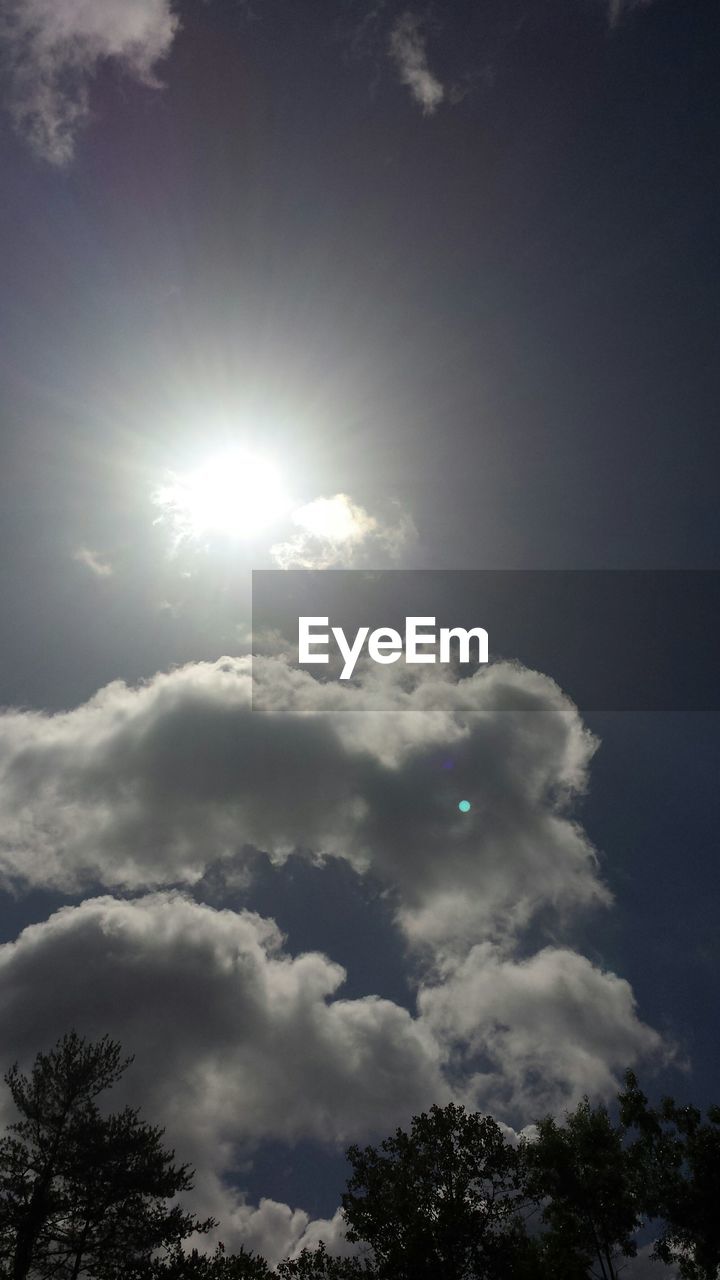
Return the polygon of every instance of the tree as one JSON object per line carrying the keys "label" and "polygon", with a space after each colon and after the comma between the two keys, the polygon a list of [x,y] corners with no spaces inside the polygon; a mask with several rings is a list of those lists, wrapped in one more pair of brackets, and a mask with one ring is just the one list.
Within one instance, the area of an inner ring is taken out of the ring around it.
{"label": "tree", "polygon": [[720,1199],[720,1106],[708,1108],[706,1122],[696,1107],[678,1105],[672,1097],[663,1098],[659,1109],[651,1108],[633,1073],[627,1072],[625,1089],[619,1096],[622,1120],[637,1135],[631,1149],[644,1210],[650,1217],[664,1219],[664,1225],[655,1246],[655,1254],[662,1261],[675,1263],[683,1280],[716,1280],[720,1272],[720,1215],[717,1210]]}
{"label": "tree", "polygon": [[9,1280],[44,1279],[77,1280],[80,1276],[103,1280],[126,1274],[136,1262],[151,1258],[155,1251],[214,1225],[209,1221],[201,1222],[172,1202],[178,1193],[192,1188],[191,1171],[162,1146],[163,1131],[140,1120],[138,1112],[128,1107],[116,1114],[102,1115],[95,1099],[116,1083],[132,1059],[122,1059],[120,1046],[106,1037],[90,1044],[73,1032],[63,1037],[51,1052],[38,1054],[29,1078],[13,1066],[5,1078],[20,1117],[0,1142],[0,1254]]}
{"label": "tree", "polygon": [[492,1117],[467,1113],[462,1106],[451,1104],[443,1108],[437,1106],[413,1119],[409,1134],[400,1129],[377,1148],[352,1146],[347,1153],[354,1170],[342,1200],[350,1241],[364,1241],[372,1248],[378,1280],[496,1280],[513,1274],[513,1262],[525,1251],[526,1237],[520,1214],[518,1152],[505,1141],[503,1132]]}
{"label": "tree", "polygon": [[239,1254],[227,1254],[222,1244],[218,1245],[213,1254],[204,1254],[195,1249],[185,1253],[179,1242],[160,1258],[155,1258],[133,1271],[124,1272],[124,1280],[274,1280],[274,1275],[263,1258],[241,1249]]}
{"label": "tree", "polygon": [[633,1162],[625,1146],[622,1126],[613,1126],[605,1106],[591,1107],[587,1097],[567,1116],[564,1126],[548,1116],[539,1123],[536,1139],[523,1143],[527,1193],[542,1206],[542,1218],[548,1229],[544,1236],[543,1246],[548,1256],[556,1255],[557,1274],[561,1274],[560,1258],[567,1274],[591,1274],[594,1266],[602,1280],[616,1280],[618,1256],[635,1256],[636,1246],[633,1237],[641,1219],[641,1207],[637,1199]]}
{"label": "tree", "polygon": [[278,1265],[277,1274],[280,1280],[364,1280],[373,1280],[377,1273],[371,1262],[367,1259],[334,1257],[328,1254],[323,1242],[314,1250],[303,1249],[297,1258],[291,1260],[287,1259]]}

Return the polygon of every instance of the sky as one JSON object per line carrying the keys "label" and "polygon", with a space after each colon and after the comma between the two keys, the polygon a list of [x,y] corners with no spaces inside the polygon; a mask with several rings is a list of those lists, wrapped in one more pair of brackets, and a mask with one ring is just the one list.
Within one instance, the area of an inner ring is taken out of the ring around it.
{"label": "sky", "polygon": [[[582,1098],[611,1099],[626,1067],[634,1066],[648,1091],[716,1101],[718,710],[579,710],[551,665],[535,671],[508,653],[470,677],[424,668],[410,687],[397,668],[361,667],[347,688],[293,668],[278,645],[251,663],[251,570],[716,570],[718,541],[717,344],[720,11],[712,0],[530,0],[410,4],[378,0],[6,0],[0,20],[0,298],[0,887],[0,1025],[6,1058],[26,1061],[68,1028],[115,1035],[137,1059],[123,1087],[197,1168],[195,1204],[221,1221],[220,1239],[280,1257],[320,1238],[343,1248],[337,1211],[349,1141],[374,1141],[424,1107],[453,1099],[494,1114],[515,1131]],[[467,816],[455,806],[461,786],[474,800]]]}

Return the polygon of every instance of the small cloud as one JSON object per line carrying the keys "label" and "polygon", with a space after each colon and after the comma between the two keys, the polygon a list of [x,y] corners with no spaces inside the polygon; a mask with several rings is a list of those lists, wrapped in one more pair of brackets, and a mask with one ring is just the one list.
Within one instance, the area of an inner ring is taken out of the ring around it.
{"label": "small cloud", "polygon": [[151,87],[159,87],[154,66],[168,53],[179,25],[168,0],[94,0],[90,3],[79,3],[75,0],[7,0],[0,22],[0,38],[6,47],[10,72],[9,110],[18,133],[25,138],[38,156],[59,168],[73,159],[77,134],[89,117],[89,83],[102,62],[112,60],[136,80]]}
{"label": "small cloud", "polygon": [[107,557],[100,553],[89,548],[80,548],[74,552],[72,557],[75,562],[85,566],[94,575],[101,578],[112,576],[113,572],[113,567]]}
{"label": "small cloud", "polygon": [[426,41],[421,29],[421,19],[411,12],[406,12],[399,17],[390,35],[389,48],[390,55],[398,67],[401,81],[409,88],[414,99],[421,107],[425,115],[432,115],[445,97],[444,86],[430,70],[427,57]]}
{"label": "small cloud", "polygon": [[387,521],[372,515],[345,494],[341,493],[329,498],[320,497],[297,509],[292,515],[292,523],[300,530],[286,541],[271,547],[270,554],[277,564],[283,569],[298,568],[320,569],[346,567],[358,567],[374,557],[383,563],[396,562],[415,536],[415,528],[409,517],[402,512],[393,520]]}
{"label": "small cloud", "polygon": [[318,498],[298,509],[293,515],[293,522],[314,537],[338,543],[354,543],[363,539],[378,529],[378,522],[362,508],[352,502],[348,496],[342,493],[330,498]]}
{"label": "small cloud", "polygon": [[648,8],[653,2],[653,0],[609,0],[607,8],[608,10],[608,21],[611,28],[616,27],[627,16],[634,10]]}

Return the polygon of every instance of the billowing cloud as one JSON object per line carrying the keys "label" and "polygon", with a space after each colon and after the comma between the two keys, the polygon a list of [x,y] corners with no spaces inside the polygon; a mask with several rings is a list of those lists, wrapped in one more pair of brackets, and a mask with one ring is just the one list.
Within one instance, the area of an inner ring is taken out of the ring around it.
{"label": "billowing cloud", "polygon": [[128,901],[105,896],[57,911],[47,922],[26,928],[16,942],[0,946],[0,1025],[7,1052],[26,1056],[73,1024],[92,1036],[110,1029],[128,1048],[142,1050],[132,1074],[144,1097],[167,1118],[190,1111],[191,1146],[224,1131],[227,1142],[273,1137],[290,1141],[302,1136],[339,1143],[392,1123],[399,1111],[423,1105],[441,1089],[435,1041],[405,1009],[375,996],[345,1001],[336,994],[346,978],[343,968],[317,952],[290,957],[275,923],[246,911],[217,910],[170,892]]}
{"label": "billowing cloud", "polygon": [[[106,895],[60,911],[0,949],[0,1030],[9,1055],[26,1059],[72,1024],[89,1036],[109,1031],[138,1054],[130,1096],[163,1122],[182,1156],[198,1166],[197,1208],[220,1218],[226,1244],[245,1242],[275,1257],[322,1238],[338,1242],[341,1220],[312,1222],[304,1209],[267,1199],[253,1206],[229,1179],[263,1140],[343,1143],[376,1137],[431,1103],[454,1097],[517,1125],[570,1102],[585,1091],[607,1097],[623,1067],[664,1052],[659,1036],[639,1020],[629,985],[559,945],[522,955],[526,925],[541,913],[561,915],[608,900],[593,849],[573,814],[596,745],[574,707],[550,679],[511,663],[491,665],[462,680],[446,670],[368,667],[353,684],[320,683],[279,657],[190,665],[133,688],[115,682],[77,710],[53,716],[19,711],[0,716],[0,858],[8,882],[66,888],[98,884],[136,889],[196,881],[218,859],[240,872],[249,846],[281,861],[292,855],[343,858],[385,884],[400,927],[423,961],[410,972],[418,1006],[410,1010],[374,995],[343,1000],[344,970],[321,953],[292,955],[273,922],[246,911],[215,910],[170,890],[127,901]],[[458,797],[472,797],[470,813],[458,810]]]}
{"label": "billowing cloud", "polygon": [[416,538],[415,526],[409,516],[397,508],[388,519],[371,514],[347,495],[340,493],[330,498],[320,497],[296,509],[292,514],[292,522],[298,531],[290,534],[286,540],[271,547],[270,555],[282,569],[317,569],[363,567],[373,564],[398,563]]}
{"label": "billowing cloud", "polygon": [[338,1210],[331,1219],[316,1219],[308,1223],[302,1235],[295,1245],[294,1252],[298,1253],[305,1248],[312,1250],[316,1249],[322,1241],[325,1245],[328,1252],[336,1256],[351,1256],[358,1253],[359,1249],[357,1244],[352,1244],[346,1240],[346,1225],[342,1211]]}
{"label": "billowing cloud", "polygon": [[125,73],[148,86],[158,86],[155,67],[167,55],[178,27],[178,20],[172,11],[171,0],[7,0],[0,23],[0,34],[7,48],[11,79],[9,106],[17,131],[28,140],[36,154],[55,165],[62,166],[73,158],[77,134],[89,117],[89,83],[101,64],[109,60],[119,65]]}
{"label": "billowing cloud", "polygon": [[[304,1247],[313,1247],[316,1236],[313,1222],[307,1212],[267,1197],[262,1197],[258,1205],[249,1204],[230,1190],[218,1178],[214,1196],[208,1202],[215,1206],[213,1210],[214,1215],[223,1225],[220,1234],[224,1244],[233,1249],[241,1246],[259,1254],[273,1264],[286,1256],[294,1256]],[[339,1252],[334,1247],[336,1237],[344,1235],[339,1212],[334,1220],[316,1220],[322,1239],[333,1244],[333,1252]]]}
{"label": "billowing cloud", "polygon": [[209,1210],[223,1226],[216,1235],[232,1248],[244,1247],[260,1254],[272,1263],[289,1256],[295,1256],[304,1249],[315,1249],[322,1241],[330,1253],[336,1256],[351,1256],[358,1253],[358,1246],[350,1243],[346,1237],[346,1226],[341,1209],[336,1210],[332,1218],[313,1219],[307,1211],[263,1196],[257,1206],[247,1201],[218,1177],[207,1201]]}
{"label": "billowing cloud", "polygon": [[[7,882],[76,890],[92,884],[134,889],[195,881],[218,859],[238,858],[249,845],[282,862],[295,850],[346,859],[359,871],[372,871],[396,896],[398,918],[408,937],[434,949],[514,936],[542,909],[562,913],[608,900],[592,847],[573,814],[573,803],[585,788],[587,768],[596,746],[573,705],[548,678],[505,662],[480,669],[470,678],[458,679],[444,668],[367,667],[355,684],[317,681],[278,658],[238,658],[184,667],[133,689],[115,682],[78,709],[55,716],[16,710],[0,715],[0,871]],[[470,797],[471,813],[459,812],[458,801]]]}
{"label": "billowing cloud", "polygon": [[404,1009],[377,996],[345,1001],[338,995],[345,971],[320,954],[288,955],[275,924],[248,912],[217,911],[170,893],[130,901],[102,898],[58,911],[47,922],[27,928],[16,941],[0,947],[0,1029],[6,1061],[31,1059],[39,1046],[47,1045],[71,1025],[93,1038],[108,1031],[138,1056],[117,1097],[143,1106],[148,1116],[164,1124],[179,1156],[194,1163],[198,1174],[193,1198],[200,1211],[222,1217],[222,1237],[229,1246],[242,1240],[282,1256],[306,1234],[309,1214],[267,1200],[256,1208],[225,1183],[227,1173],[247,1160],[262,1137],[290,1142],[303,1136],[334,1145],[380,1133],[448,1093],[438,1068],[439,1052],[430,1032]]}
{"label": "billowing cloud", "polygon": [[557,1112],[574,1105],[585,1093],[607,1097],[614,1092],[618,1075],[640,1058],[657,1057],[666,1051],[659,1034],[639,1021],[631,987],[626,981],[591,964],[585,957],[565,948],[547,947],[527,959],[518,960],[502,955],[489,943],[475,947],[442,983],[420,990],[418,1004],[423,1019],[449,1051],[449,1063],[465,1084],[474,1103],[479,1096],[489,1110],[524,1122],[531,1113]]}
{"label": "billowing cloud", "polygon": [[477,948],[444,984],[420,989],[417,1014],[379,997],[342,999],[343,969],[319,953],[292,955],[274,923],[247,911],[216,910],[174,893],[159,893],[133,901],[104,897],[62,909],[0,948],[0,1034],[7,1059],[28,1063],[39,1045],[47,1045],[71,1025],[92,1038],[109,1031],[137,1058],[118,1090],[117,1101],[141,1105],[148,1116],[164,1124],[178,1155],[196,1165],[195,1207],[220,1219],[219,1235],[231,1249],[243,1242],[275,1258],[321,1239],[342,1248],[341,1218],[312,1222],[305,1209],[267,1199],[253,1206],[235,1185],[263,1138],[287,1142],[309,1138],[333,1147],[377,1138],[430,1104],[454,1098],[528,1122],[551,1101],[564,1101],[589,1087],[606,1094],[615,1084],[612,1070],[658,1050],[659,1038],[638,1020],[628,985],[569,951],[547,949],[529,961],[513,964],[490,949]]}
{"label": "billowing cloud", "polygon": [[389,42],[389,53],[396,65],[402,82],[408,87],[414,99],[426,115],[433,114],[444,98],[445,92],[442,84],[429,68],[425,37],[423,33],[421,19],[408,10],[400,16],[392,30]]}

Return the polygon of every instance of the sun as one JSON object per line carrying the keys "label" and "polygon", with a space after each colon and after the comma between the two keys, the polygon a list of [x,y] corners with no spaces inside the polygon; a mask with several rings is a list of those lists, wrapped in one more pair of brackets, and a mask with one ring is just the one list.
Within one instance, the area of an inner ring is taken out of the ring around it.
{"label": "sun", "polygon": [[153,495],[155,503],[173,520],[180,536],[197,539],[214,535],[232,539],[251,540],[288,514],[291,503],[279,472],[271,462],[241,450],[235,449],[214,455],[196,469],[182,474],[172,474],[167,483],[159,487]]}

